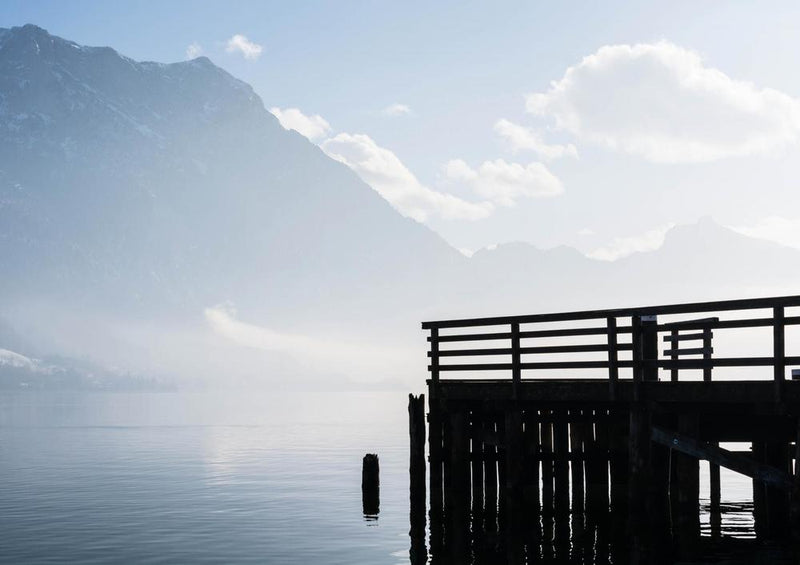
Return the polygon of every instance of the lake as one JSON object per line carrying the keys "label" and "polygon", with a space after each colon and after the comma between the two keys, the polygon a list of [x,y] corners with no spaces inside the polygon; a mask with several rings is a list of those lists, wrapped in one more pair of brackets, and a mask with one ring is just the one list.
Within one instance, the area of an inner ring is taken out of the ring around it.
{"label": "lake", "polygon": [[[0,394],[0,563],[159,563],[404,564],[409,562],[407,396],[401,392],[339,393],[103,393],[99,392],[41,393],[26,391]],[[361,461],[367,451],[380,454],[381,504],[378,520],[365,520],[361,505]]]}
{"label": "lake", "polygon": [[[41,392],[25,391],[0,394],[0,563],[154,563],[409,564],[408,447],[407,395],[402,392],[276,393],[171,393]],[[723,534],[741,537],[752,537],[751,481],[723,469]],[[363,517],[361,501],[361,461],[367,452],[379,453],[381,470],[380,513],[377,520]],[[701,464],[702,530],[709,536],[707,464]]]}

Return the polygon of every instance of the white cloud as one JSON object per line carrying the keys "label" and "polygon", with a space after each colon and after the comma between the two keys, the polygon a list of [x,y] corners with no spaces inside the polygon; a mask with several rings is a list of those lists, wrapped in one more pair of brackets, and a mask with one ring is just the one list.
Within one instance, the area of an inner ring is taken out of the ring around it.
{"label": "white cloud", "polygon": [[778,216],[769,216],[758,220],[755,224],[748,226],[728,226],[733,230],[747,236],[776,242],[791,247],[800,248],[800,219],[791,219]]}
{"label": "white cloud", "polygon": [[187,46],[186,51],[186,59],[192,59],[197,58],[203,54],[203,50],[201,46],[196,42],[194,42]]}
{"label": "white cloud", "polygon": [[638,252],[654,251],[662,246],[667,232],[675,226],[673,222],[642,233],[626,237],[617,237],[608,245],[597,249],[587,254],[588,257],[599,260],[608,261],[613,261],[632,254]]}
{"label": "white cloud", "polygon": [[584,236],[588,236],[595,235],[595,231],[591,228],[585,227],[578,231],[578,235]]}
{"label": "white cloud", "polygon": [[239,319],[235,307],[229,302],[204,309],[205,320],[215,334],[241,347],[272,352],[286,353],[327,371],[332,367],[348,375],[360,374],[373,375],[387,367],[387,363],[394,367],[403,367],[408,365],[413,356],[406,346],[397,345],[387,346],[386,344],[366,341],[362,335],[357,339],[321,337],[308,335],[286,333]]}
{"label": "white cloud", "polygon": [[341,133],[325,141],[320,145],[326,154],[350,167],[368,184],[404,215],[425,223],[431,216],[439,216],[445,219],[460,219],[475,220],[484,218],[491,214],[494,208],[490,202],[470,202],[448,194],[435,191],[421,184],[415,176],[392,151],[378,145],[368,135]]}
{"label": "white cloud", "polygon": [[262,46],[249,40],[245,35],[237,34],[228,39],[226,46],[226,52],[231,53],[239,52],[247,59],[254,60],[259,58],[262,52],[263,48]]}
{"label": "white cloud", "polygon": [[473,169],[461,159],[455,159],[447,162],[443,167],[444,175],[451,180],[463,182],[471,187],[476,194],[502,206],[514,206],[517,199],[523,197],[545,197],[558,195],[564,191],[561,181],[542,164],[535,161],[526,166],[516,163],[509,163],[501,159],[483,162],[477,169]]}
{"label": "white cloud", "polygon": [[283,109],[276,107],[272,107],[269,111],[277,118],[282,126],[288,130],[295,130],[311,140],[317,139],[325,136],[331,129],[329,123],[319,115],[308,116],[304,114],[297,108],[291,108]]}
{"label": "white cloud", "polygon": [[409,115],[412,113],[410,107],[404,104],[395,103],[388,106],[382,110],[381,114],[391,117],[397,117],[405,115]]}
{"label": "white cloud", "polygon": [[703,162],[732,157],[773,153],[796,141],[800,130],[800,101],[774,89],[758,88],[751,83],[732,79],[721,71],[705,65],[697,53],[667,42],[651,44],[605,46],[567,70],[561,79],[552,83],[547,92],[527,95],[526,108],[532,114],[553,119],[557,128],[570,132],[581,139],[615,150],[641,156],[655,163]]}
{"label": "white cloud", "polygon": [[508,142],[513,152],[517,152],[523,150],[533,151],[543,158],[548,159],[554,159],[566,156],[577,157],[577,150],[574,145],[570,144],[564,145],[558,144],[552,145],[545,143],[539,133],[529,128],[516,124],[505,119],[499,119],[494,126],[494,131]]}

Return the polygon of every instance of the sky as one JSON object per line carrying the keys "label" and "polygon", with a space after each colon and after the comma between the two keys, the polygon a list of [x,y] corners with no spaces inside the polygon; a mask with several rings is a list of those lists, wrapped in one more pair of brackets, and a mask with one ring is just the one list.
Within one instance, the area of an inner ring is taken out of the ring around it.
{"label": "sky", "polygon": [[658,248],[670,227],[708,217],[743,233],[800,248],[800,71],[800,4],[793,2],[536,3],[532,2],[265,2],[129,1],[125,2],[1,0],[0,28],[32,23],[84,45],[107,45],[136,60],[175,62],[203,55],[251,85],[285,127],[299,130],[333,158],[346,164],[402,213],[428,225],[465,254],[512,240],[546,248],[567,244],[596,259],[613,260],[634,252]]}

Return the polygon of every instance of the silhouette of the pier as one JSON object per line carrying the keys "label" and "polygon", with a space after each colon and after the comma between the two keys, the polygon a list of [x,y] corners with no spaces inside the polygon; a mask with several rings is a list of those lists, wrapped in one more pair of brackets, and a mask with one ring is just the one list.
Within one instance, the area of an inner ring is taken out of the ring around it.
{"label": "silhouette of the pier", "polygon": [[[423,395],[409,397],[412,563],[423,563],[430,553],[431,563],[672,563],[730,551],[754,551],[766,545],[792,549],[800,536],[800,422],[800,381],[789,378],[793,367],[800,368],[800,342],[795,353],[786,349],[800,331],[800,296],[793,296],[621,309],[425,322],[421,326],[430,333],[427,428]],[[752,531],[734,531],[725,524],[726,501],[721,499],[720,466],[752,479]],[[709,461],[709,504],[700,511],[700,459]],[[719,447],[721,442],[743,442],[749,449]],[[701,513],[709,517],[701,532]]]}

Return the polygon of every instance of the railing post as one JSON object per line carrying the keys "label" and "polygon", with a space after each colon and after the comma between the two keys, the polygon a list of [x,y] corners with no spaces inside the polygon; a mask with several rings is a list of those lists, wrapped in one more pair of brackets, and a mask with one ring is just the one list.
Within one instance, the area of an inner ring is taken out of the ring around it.
{"label": "railing post", "polygon": [[634,401],[638,401],[640,395],[641,383],[643,379],[642,362],[643,357],[642,344],[642,330],[641,317],[637,315],[633,315],[631,320],[632,336],[632,358],[633,380],[634,384],[633,391]]}
{"label": "railing post", "polygon": [[776,399],[779,403],[783,398],[783,392],[785,377],[785,360],[784,309],[781,305],[773,309],[773,347],[774,379],[776,383]]}
{"label": "railing post", "polygon": [[654,315],[646,315],[641,317],[642,340],[643,370],[642,379],[645,381],[658,381],[658,368],[657,364],[658,358],[658,348],[657,317]]}
{"label": "railing post", "polygon": [[618,374],[619,372],[618,368],[617,331],[616,317],[608,317],[607,322],[608,361],[609,365],[609,394],[612,401],[616,399],[617,393]]}
{"label": "railing post", "polygon": [[512,366],[512,376],[513,396],[514,400],[518,398],[519,388],[521,381],[521,355],[520,332],[520,324],[514,321],[511,325]]}
{"label": "railing post", "polygon": [[438,385],[439,381],[439,353],[438,328],[434,327],[430,329],[430,338],[431,364],[430,366],[431,378],[434,384]]}
{"label": "railing post", "polygon": [[[678,351],[680,342],[679,339],[679,330],[674,328],[671,332],[670,348],[671,352],[670,357],[671,361],[676,362],[678,361],[679,357]],[[672,382],[678,382],[679,378],[679,370],[676,364],[671,368],[670,373]]]}
{"label": "railing post", "polygon": [[[712,333],[710,327],[703,328],[703,360],[710,363],[712,347]],[[703,380],[707,382],[711,382],[712,372],[712,367],[709,365],[703,367]]]}

